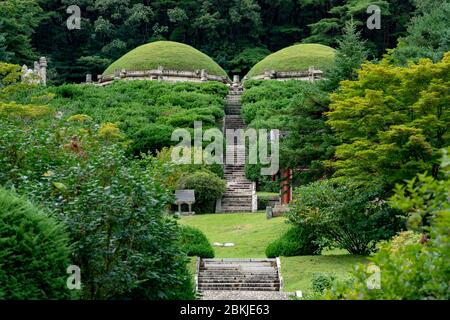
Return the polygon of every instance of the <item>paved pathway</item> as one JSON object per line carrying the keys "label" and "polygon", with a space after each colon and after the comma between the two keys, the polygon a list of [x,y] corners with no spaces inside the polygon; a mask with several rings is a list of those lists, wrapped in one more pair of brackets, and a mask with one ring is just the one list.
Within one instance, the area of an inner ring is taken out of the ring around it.
{"label": "paved pathway", "polygon": [[289,296],[294,294],[288,293],[276,291],[241,291],[233,290],[215,291],[209,290],[204,292],[203,290],[201,300],[289,300]]}

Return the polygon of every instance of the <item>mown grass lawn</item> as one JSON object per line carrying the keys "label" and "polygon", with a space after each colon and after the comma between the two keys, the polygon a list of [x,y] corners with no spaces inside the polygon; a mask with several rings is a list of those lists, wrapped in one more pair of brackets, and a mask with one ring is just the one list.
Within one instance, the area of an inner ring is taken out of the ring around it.
{"label": "mown grass lawn", "polygon": [[210,214],[182,217],[180,223],[196,227],[204,232],[211,244],[215,242],[224,243],[234,243],[235,247],[218,247],[214,246],[215,256],[219,258],[261,258],[265,257],[265,248],[268,244],[287,230],[289,226],[285,223],[285,219],[281,218],[277,218],[268,220],[266,218],[265,213],[238,213],[234,214]]}
{"label": "mown grass lawn", "polygon": [[[265,257],[265,248],[269,243],[277,238],[289,228],[284,218],[266,219],[265,213],[237,213],[235,214],[211,214],[182,217],[179,223],[199,228],[203,231],[211,243],[217,242],[221,243],[230,242],[234,243],[235,247],[214,247],[216,258],[260,258]],[[365,257],[348,254],[345,250],[330,250],[319,256],[309,256],[281,257],[282,275],[285,282],[284,290],[290,292],[298,290],[306,291],[310,290],[312,277],[315,272],[328,272],[333,273],[340,279],[347,278],[354,265],[366,261]],[[195,259],[191,260],[190,268],[195,272]]]}

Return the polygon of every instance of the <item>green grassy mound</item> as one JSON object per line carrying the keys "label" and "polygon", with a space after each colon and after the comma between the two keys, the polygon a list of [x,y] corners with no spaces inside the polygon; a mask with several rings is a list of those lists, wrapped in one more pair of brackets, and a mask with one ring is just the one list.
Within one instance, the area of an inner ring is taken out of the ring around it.
{"label": "green grassy mound", "polygon": [[222,76],[227,76],[226,72],[215,62],[207,55],[188,45],[180,43],[168,41],[159,41],[140,46],[127,53],[113,63],[104,71],[103,76],[112,75],[116,69],[123,69],[136,71],[157,69],[159,66],[163,66],[164,68],[182,71],[192,71],[204,69],[211,75]]}
{"label": "green grassy mound", "polygon": [[298,44],[281,50],[275,53],[270,55],[255,65],[249,72],[247,76],[251,77],[264,74],[265,70],[274,70],[280,72],[296,71],[307,70],[311,65],[318,69],[325,71],[333,66],[335,51],[333,48],[319,44]]}

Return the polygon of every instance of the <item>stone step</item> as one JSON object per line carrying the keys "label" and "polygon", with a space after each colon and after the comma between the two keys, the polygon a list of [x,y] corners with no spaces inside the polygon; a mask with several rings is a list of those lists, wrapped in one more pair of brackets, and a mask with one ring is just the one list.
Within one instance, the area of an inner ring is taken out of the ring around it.
{"label": "stone step", "polygon": [[238,284],[224,285],[226,284],[216,285],[209,285],[199,284],[199,288],[198,286],[199,291],[214,290],[231,290],[252,291],[279,291],[280,287],[279,285],[277,286],[258,286],[254,284],[248,284],[242,285]]}
{"label": "stone step", "polygon": [[263,291],[267,292],[276,291],[280,291],[278,287],[278,289],[274,288],[250,288],[252,287],[246,288],[230,288],[226,287],[224,288],[212,289],[208,288],[204,289],[205,288],[199,288],[199,293],[206,292],[211,290],[216,291]]}

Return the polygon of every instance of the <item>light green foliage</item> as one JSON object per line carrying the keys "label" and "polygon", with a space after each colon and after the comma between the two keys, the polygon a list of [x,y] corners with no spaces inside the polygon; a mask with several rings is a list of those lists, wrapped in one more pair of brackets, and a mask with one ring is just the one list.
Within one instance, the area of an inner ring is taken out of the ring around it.
{"label": "light green foliage", "polygon": [[218,242],[223,243],[230,242],[236,245],[232,247],[214,247],[215,255],[218,258],[262,258],[266,257],[265,250],[268,244],[279,237],[287,231],[289,227],[285,222],[286,221],[283,217],[267,220],[264,213],[234,213],[232,214],[207,214],[181,217],[180,222],[181,224],[195,227],[201,230],[206,236],[210,243]]}
{"label": "light green foliage", "polygon": [[[128,153],[135,155],[159,150],[163,147],[175,144],[171,140],[171,134],[175,128],[193,128],[194,121],[202,121],[204,130],[212,127],[216,127],[223,117],[224,98],[227,93],[227,87],[220,83],[206,83],[202,84],[186,83],[170,83],[146,81],[122,81],[106,87],[99,87],[83,85],[65,85],[56,87],[42,88],[29,87],[19,88],[11,94],[5,95],[5,100],[14,100],[23,104],[35,103],[37,98],[50,94],[51,98],[43,101],[45,105],[56,112],[61,112],[64,119],[71,120],[81,114],[91,117],[98,123],[115,123],[131,142],[128,146]],[[3,90],[12,90],[7,87]]]}
{"label": "light green foliage", "polygon": [[1,62],[0,63],[0,87],[3,87],[15,83],[20,79],[21,71],[21,67],[18,65]]}
{"label": "light green foliage", "polygon": [[270,55],[257,64],[249,71],[248,76],[251,77],[259,75],[263,75],[266,70],[269,71],[273,70],[281,72],[286,71],[303,71],[308,70],[309,67],[314,66],[315,69],[319,69],[325,72],[332,68],[334,61],[335,50],[327,46],[316,44],[299,44],[281,50]]}
{"label": "light green foliage", "polygon": [[71,297],[66,285],[67,276],[66,269],[71,264],[69,258],[70,253],[68,236],[64,226],[25,199],[10,191],[0,188],[0,299],[14,300],[19,299],[63,299]]}
{"label": "light green foliage", "polygon": [[187,45],[170,41],[158,41],[149,44],[143,45],[132,50],[114,62],[104,71],[103,75],[112,75],[116,69],[120,70],[124,69],[134,71],[154,70],[161,66],[167,69],[183,71],[194,71],[204,69],[211,75],[226,76],[226,72],[210,58],[206,55],[195,49]]}
{"label": "light green foliage", "polygon": [[386,64],[364,64],[357,81],[343,81],[339,92],[332,95],[328,123],[343,142],[336,150],[336,161],[327,163],[336,170],[335,177],[349,177],[364,182],[380,184],[390,190],[396,182],[412,178],[418,173],[427,171],[436,176],[438,165],[439,149],[450,144],[450,133],[448,125],[450,121],[450,95],[448,89],[450,85],[450,56],[448,53],[442,61],[434,64],[429,60],[424,60],[406,67],[397,67]]}

